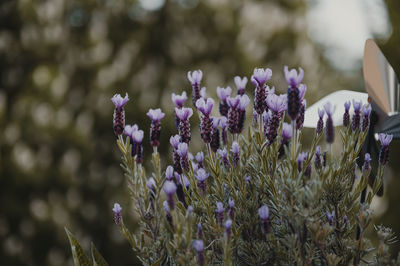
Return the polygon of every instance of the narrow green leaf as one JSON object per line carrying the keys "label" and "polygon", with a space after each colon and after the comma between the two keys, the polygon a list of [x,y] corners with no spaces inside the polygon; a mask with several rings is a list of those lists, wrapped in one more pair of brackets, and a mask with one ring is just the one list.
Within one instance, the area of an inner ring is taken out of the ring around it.
{"label": "narrow green leaf", "polygon": [[91,246],[91,253],[93,261],[93,265],[96,266],[108,266],[107,262],[105,260],[102,256],[98,251],[92,241]]}
{"label": "narrow green leaf", "polygon": [[69,239],[73,257],[74,261],[74,264],[77,266],[91,266],[93,265],[83,250],[83,249],[72,233],[65,227],[65,230],[67,235]]}

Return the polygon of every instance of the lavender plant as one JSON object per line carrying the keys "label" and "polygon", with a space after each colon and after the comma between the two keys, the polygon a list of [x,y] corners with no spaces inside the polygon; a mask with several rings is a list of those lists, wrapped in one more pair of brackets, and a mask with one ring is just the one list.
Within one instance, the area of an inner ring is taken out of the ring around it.
{"label": "lavender plant", "polygon": [[[375,226],[379,240],[378,248],[374,246],[364,233],[371,225],[372,212],[369,205],[382,184],[384,169],[388,160],[389,146],[393,136],[381,134],[378,173],[372,186],[368,191],[365,203],[360,205],[359,200],[362,191],[366,188],[371,170],[371,156],[366,154],[361,168],[356,163],[368,131],[370,107],[353,102],[355,113],[350,123],[350,102],[346,103],[343,119],[345,126],[340,128],[341,154],[333,154],[330,148],[336,136],[331,114],[335,111],[334,103],[329,103],[319,112],[319,120],[310,148],[302,145],[302,126],[306,104],[304,98],[306,87],[302,82],[304,71],[285,68],[285,74],[289,87],[287,94],[277,95],[274,88],[270,89],[267,84],[272,75],[271,69],[255,69],[251,81],[255,85],[253,121],[245,130],[246,109],[250,101],[245,92],[247,78],[234,77],[238,94],[233,96],[231,87],[217,89],[220,117],[212,117],[214,100],[199,92],[202,74],[200,70],[187,73],[193,92],[192,100],[200,119],[201,140],[191,139],[191,127],[189,119],[195,112],[189,107],[184,107],[187,96],[172,95],[178,135],[170,137],[173,164],[163,170],[160,155],[157,150],[164,113],[159,109],[149,111],[148,115],[151,119],[150,142],[153,147],[152,158],[153,169],[147,172],[143,165],[143,132],[135,125],[126,125],[122,136],[119,128],[125,124],[123,115],[114,115],[114,128],[118,137],[117,144],[121,152],[122,163],[135,212],[139,220],[139,231],[132,233],[126,226],[123,219],[124,209],[116,202],[113,209],[116,224],[144,265],[207,265],[214,264],[237,265],[301,265],[396,264],[390,260],[389,246],[395,239],[391,230],[382,226]],[[84,254],[76,239],[68,231],[76,264],[91,263]],[[192,141],[202,141],[205,148],[193,157],[190,153]],[[122,112],[121,96],[117,95],[112,98],[116,106],[116,112]],[[291,124],[284,122],[286,115]],[[99,255],[93,259],[95,266]],[[323,119],[325,112],[327,116],[325,124]]]}

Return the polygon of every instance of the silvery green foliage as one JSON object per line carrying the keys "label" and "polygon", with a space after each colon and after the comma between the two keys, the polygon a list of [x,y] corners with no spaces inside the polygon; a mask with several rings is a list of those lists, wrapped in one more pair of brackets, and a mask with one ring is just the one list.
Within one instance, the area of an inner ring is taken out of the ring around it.
{"label": "silvery green foliage", "polygon": [[[330,147],[323,142],[324,133],[315,133],[310,148],[302,145],[302,132],[296,130],[296,123],[292,122],[292,141],[281,146],[283,122],[286,110],[280,119],[276,138],[269,142],[265,135],[263,123],[268,121],[259,115],[257,120],[241,134],[230,134],[226,146],[221,145],[219,152],[213,152],[209,143],[205,145],[201,171],[194,159],[189,161],[189,170],[178,176],[177,184],[184,184],[183,175],[189,180],[190,185],[181,187],[184,193],[184,205],[175,193],[171,196],[164,184],[167,182],[165,169],[161,169],[161,159],[156,148],[152,155],[153,168],[146,170],[132,155],[130,140],[119,135],[117,143],[122,155],[122,163],[136,214],[139,220],[139,231],[132,233],[125,225],[122,217],[124,210],[118,209],[116,221],[121,232],[126,238],[144,265],[211,265],[325,265],[372,264],[381,265],[396,264],[390,260],[389,246],[395,239],[391,230],[381,226],[375,227],[380,241],[378,247],[374,247],[364,234],[371,225],[372,212],[369,205],[382,184],[384,165],[380,165],[373,187],[368,189],[365,203],[360,205],[360,194],[367,185],[371,169],[360,169],[356,162],[368,131],[353,130],[350,124],[340,129],[342,148],[341,154],[332,154]],[[315,163],[317,149],[320,156],[320,163]],[[228,157],[220,156],[224,147]],[[168,176],[171,181],[171,167]],[[203,176],[201,186],[199,175]],[[356,237],[358,229],[360,237]]]}

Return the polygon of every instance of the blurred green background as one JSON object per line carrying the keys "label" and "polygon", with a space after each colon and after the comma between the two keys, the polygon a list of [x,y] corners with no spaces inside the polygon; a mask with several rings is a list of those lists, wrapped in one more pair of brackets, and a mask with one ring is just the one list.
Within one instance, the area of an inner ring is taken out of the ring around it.
{"label": "blurred green background", "polygon": [[[400,66],[400,2],[395,0],[357,2],[362,13],[369,14],[360,25],[369,31],[358,40],[335,35],[336,30],[345,31],[344,22],[357,34],[356,16],[349,22],[340,17],[346,13],[354,14],[346,4],[336,6],[338,24],[323,24],[319,17],[325,17],[320,1],[285,0],[281,1],[195,0],[89,0],[85,1],[63,0],[2,0],[0,4],[0,260],[2,265],[72,265],[70,249],[64,230],[65,225],[74,233],[88,251],[91,240],[111,265],[131,265],[137,263],[128,243],[121,237],[113,221],[112,204],[118,200],[124,208],[125,221],[133,225],[135,220],[129,208],[128,195],[122,171],[119,166],[119,156],[112,128],[113,105],[109,99],[115,94],[128,92],[131,99],[126,108],[127,123],[137,123],[147,134],[145,138],[147,144],[150,120],[143,114],[150,108],[160,107],[168,114],[163,123],[161,152],[168,161],[169,137],[174,131],[170,93],[190,92],[190,85],[186,78],[187,70],[202,69],[209,95],[215,95],[216,86],[233,86],[234,75],[250,76],[254,67],[270,67],[274,73],[272,83],[281,94],[287,89],[282,74],[284,65],[304,67],[306,75],[305,82],[308,86],[307,99],[309,104],[329,92],[339,89],[363,90],[363,85],[360,56],[353,58],[336,49],[337,43],[362,43],[355,49],[361,54],[365,37],[374,37],[398,73]],[[375,203],[377,222],[393,227],[396,233],[400,234],[400,211],[396,204],[400,199],[400,179],[398,175],[400,152],[399,145],[394,143],[387,178],[390,183],[387,195]],[[371,17],[376,5],[383,11]],[[152,150],[146,143],[145,152],[147,159]],[[251,84],[246,93],[252,95]]]}

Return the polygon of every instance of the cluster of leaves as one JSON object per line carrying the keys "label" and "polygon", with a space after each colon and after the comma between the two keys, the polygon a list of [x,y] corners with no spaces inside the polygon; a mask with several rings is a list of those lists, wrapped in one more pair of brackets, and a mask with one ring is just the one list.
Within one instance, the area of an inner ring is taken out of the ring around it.
{"label": "cluster of leaves", "polygon": [[[382,184],[383,166],[379,166],[378,173],[372,187],[368,191],[365,203],[360,205],[360,195],[367,186],[370,170],[360,169],[356,162],[368,131],[352,130],[350,125],[341,129],[341,138],[343,149],[339,155],[332,154],[328,144],[321,167],[315,164],[317,146],[322,142],[323,134],[315,134],[311,146],[300,168],[297,158],[303,150],[301,129],[295,133],[290,145],[281,145],[281,139],[283,123],[280,123],[277,140],[269,144],[265,138],[261,118],[243,134],[232,134],[226,146],[228,150],[234,140],[240,144],[240,162],[235,166],[231,153],[228,165],[210,149],[206,150],[204,168],[210,175],[206,181],[206,193],[202,192],[197,185],[195,161],[190,161],[190,169],[184,173],[191,184],[187,187],[183,186],[186,202],[190,207],[186,208],[174,194],[175,208],[166,210],[163,188],[166,179],[162,170],[159,153],[155,150],[152,155],[153,171],[149,176],[142,165],[137,163],[131,155],[131,142],[120,135],[117,142],[122,155],[122,164],[129,187],[130,193],[139,222],[139,234],[132,234],[120,218],[117,223],[122,234],[126,237],[142,263],[146,265],[161,265],[170,264],[193,265],[198,263],[198,250],[194,249],[193,244],[196,239],[203,239],[205,250],[201,252],[206,264],[247,265],[293,264],[300,265],[322,264],[335,265],[362,264],[395,264],[390,258],[388,246],[395,240],[392,231],[382,226],[376,227],[380,243],[377,250],[365,235],[365,231],[371,224],[372,212],[369,205]],[[231,218],[233,223],[229,233],[216,212],[218,201],[228,210],[229,200],[235,202],[234,212],[232,216],[225,210],[223,220]],[[264,228],[258,212],[263,205],[269,206],[268,231]],[[153,178],[155,183],[152,187],[148,186],[149,177]],[[202,225],[202,233],[198,233],[198,224]]]}

